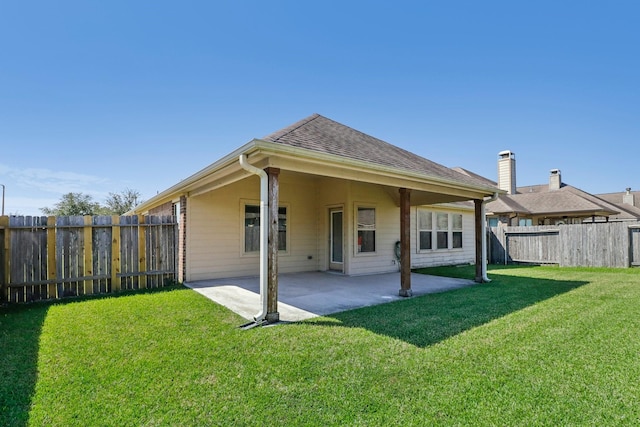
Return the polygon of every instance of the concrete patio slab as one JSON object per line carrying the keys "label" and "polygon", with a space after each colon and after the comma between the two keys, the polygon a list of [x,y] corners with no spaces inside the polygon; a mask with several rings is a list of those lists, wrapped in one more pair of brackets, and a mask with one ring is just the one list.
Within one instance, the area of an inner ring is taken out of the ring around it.
{"label": "concrete patio slab", "polygon": [[[349,276],[326,272],[305,272],[279,275],[278,310],[282,322],[298,321],[351,309],[405,299],[398,295],[400,284],[400,273],[393,273],[359,276]],[[248,320],[252,320],[260,309],[259,277],[246,277],[244,278],[220,279],[189,282],[186,286],[235,312]],[[470,286],[477,283],[471,280],[425,275],[413,273],[411,277],[413,295],[416,296]]]}

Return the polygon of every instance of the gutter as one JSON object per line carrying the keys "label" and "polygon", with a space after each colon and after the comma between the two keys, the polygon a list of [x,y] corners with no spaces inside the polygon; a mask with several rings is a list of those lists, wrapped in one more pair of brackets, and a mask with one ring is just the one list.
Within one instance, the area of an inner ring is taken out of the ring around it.
{"label": "gutter", "polygon": [[260,290],[261,310],[254,318],[256,324],[264,323],[268,308],[267,306],[268,248],[268,226],[269,222],[268,199],[268,176],[266,172],[248,163],[247,157],[244,153],[239,156],[240,166],[247,171],[260,177],[260,270]]}
{"label": "gutter", "polygon": [[486,210],[485,212],[486,203],[494,201],[498,198],[499,193],[495,192],[490,198],[484,198],[481,204],[482,228],[482,264],[481,268],[482,276],[482,281],[487,283],[492,281],[487,277],[487,237]]}

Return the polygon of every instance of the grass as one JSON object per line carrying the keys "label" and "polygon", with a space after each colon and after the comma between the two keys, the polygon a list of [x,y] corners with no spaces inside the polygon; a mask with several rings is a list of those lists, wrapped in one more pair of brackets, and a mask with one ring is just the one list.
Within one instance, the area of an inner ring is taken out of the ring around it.
{"label": "grass", "polygon": [[[0,426],[76,426],[309,425],[636,425],[640,422],[640,270],[566,269],[554,267],[490,268],[491,283],[337,314],[294,324],[243,331],[237,328],[245,320],[188,289],[176,288],[166,291],[55,304],[38,304],[0,309]],[[428,269],[427,273],[474,277],[472,268]]]}

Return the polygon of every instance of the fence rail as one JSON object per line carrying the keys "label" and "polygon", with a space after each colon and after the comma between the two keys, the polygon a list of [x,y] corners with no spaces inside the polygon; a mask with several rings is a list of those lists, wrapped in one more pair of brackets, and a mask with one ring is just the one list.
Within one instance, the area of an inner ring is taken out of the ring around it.
{"label": "fence rail", "polygon": [[608,223],[576,224],[555,226],[492,227],[489,233],[489,262],[497,264],[519,263],[556,264],[563,266],[610,267],[621,267],[640,266],[640,223],[612,222]]}
{"label": "fence rail", "polygon": [[0,268],[1,299],[10,302],[23,302],[111,292],[127,289],[137,289],[163,286],[167,279],[174,280],[177,276],[177,225],[174,216],[75,216],[57,217],[5,216],[0,218]]}

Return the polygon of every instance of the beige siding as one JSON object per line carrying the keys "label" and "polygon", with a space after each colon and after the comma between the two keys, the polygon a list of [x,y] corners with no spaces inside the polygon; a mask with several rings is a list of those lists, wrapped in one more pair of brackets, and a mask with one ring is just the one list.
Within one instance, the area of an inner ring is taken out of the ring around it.
{"label": "beige siding", "polygon": [[258,274],[259,262],[258,257],[246,257],[241,255],[242,222],[240,216],[240,195],[250,199],[259,199],[259,180],[252,177],[242,181],[204,195],[190,198],[188,202],[188,252],[187,256],[188,264],[187,281]]}
{"label": "beige siding", "polygon": [[463,241],[462,248],[450,249],[434,249],[426,251],[419,251],[419,246],[417,228],[417,207],[412,207],[411,220],[412,224],[411,228],[412,262],[412,268],[470,263],[475,263],[475,229],[474,212],[471,210],[467,210],[434,206],[423,206],[419,208],[435,212],[442,212],[458,214],[462,214],[463,227],[462,232]]}
{"label": "beige siding", "polygon": [[[283,171],[280,176],[280,205],[287,207],[288,220],[287,231],[288,238],[287,251],[279,253],[279,273],[328,270],[329,234],[329,208],[341,207],[344,214],[344,248],[345,274],[355,275],[399,271],[395,256],[395,244],[400,238],[400,209],[382,186],[350,182],[338,179],[322,178]],[[243,207],[245,203],[259,203],[259,178],[253,176],[208,193],[189,198],[187,205],[188,213],[187,281],[215,278],[250,276],[259,274],[259,253],[243,254],[244,238],[244,212]],[[412,252],[412,267],[472,262],[474,258],[473,212],[462,210],[463,216],[463,248],[452,250],[436,250],[425,253]],[[357,253],[357,234],[356,213],[359,206],[376,208],[376,252],[369,254]],[[416,231],[416,207],[411,210],[412,247],[417,248]]]}
{"label": "beige siding", "polygon": [[[188,252],[187,280],[193,281],[214,278],[249,276],[259,274],[259,253],[247,254],[243,253],[243,203],[259,203],[259,191],[260,185],[258,177],[251,177],[204,195],[189,199]],[[279,255],[279,271],[283,273],[318,270],[318,213],[316,197],[316,181],[303,176],[294,176],[283,173],[280,178],[280,205],[288,208],[288,250]]]}
{"label": "beige siding", "polygon": [[283,273],[307,271],[316,271],[320,269],[319,264],[318,242],[319,238],[319,213],[317,197],[317,180],[298,174],[290,174],[282,173],[280,181],[280,204],[288,207],[288,234],[289,242],[287,254],[281,254],[279,258],[279,271]]}
{"label": "beige siding", "polygon": [[330,208],[343,208],[344,233],[344,258],[345,271],[349,271],[350,258],[348,255],[352,249],[352,242],[349,237],[352,230],[350,218],[350,209],[348,205],[350,198],[350,189],[351,185],[349,181],[330,178],[320,178],[318,181],[317,191],[319,224],[319,232],[317,245],[319,257],[318,269],[324,271],[328,269],[329,259],[329,236],[330,232],[329,215]]}
{"label": "beige siding", "polygon": [[358,207],[374,207],[376,211],[376,253],[357,253],[357,248],[352,244],[350,253],[353,257],[348,274],[355,275],[398,271],[398,265],[394,262],[395,258],[394,252],[395,242],[399,240],[400,234],[400,209],[381,186],[355,183],[352,186],[352,201],[350,205],[351,213],[349,220],[352,228],[351,234],[347,236],[352,242],[357,242],[357,234],[356,213]]}

